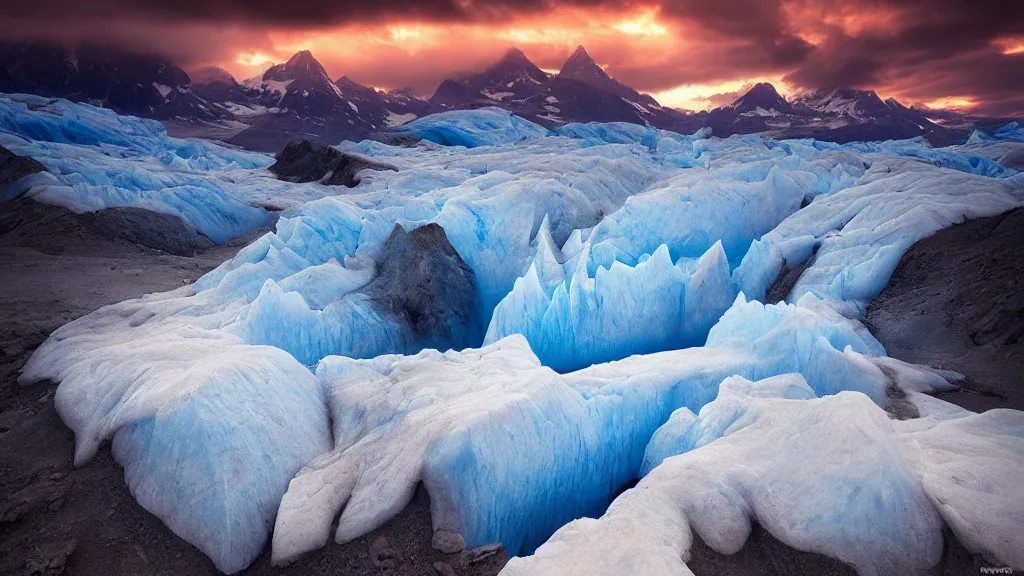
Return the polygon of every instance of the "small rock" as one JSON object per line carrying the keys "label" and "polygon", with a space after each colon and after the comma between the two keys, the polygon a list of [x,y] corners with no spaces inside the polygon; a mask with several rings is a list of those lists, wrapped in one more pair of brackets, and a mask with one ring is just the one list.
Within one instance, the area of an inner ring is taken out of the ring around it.
{"label": "small rock", "polygon": [[48,477],[52,481],[59,481],[63,479],[66,475],[64,472],[55,472]]}
{"label": "small rock", "polygon": [[456,576],[456,572],[450,564],[443,562],[438,561],[433,563],[433,567],[436,572],[442,576]]}
{"label": "small rock", "polygon": [[467,551],[465,556],[467,564],[475,564],[493,556],[499,553],[503,548],[502,543],[490,543],[478,547],[471,550]]}
{"label": "small rock", "polygon": [[393,568],[397,566],[400,561],[396,552],[385,537],[381,536],[374,540],[370,547],[369,554],[371,562],[378,568]]}
{"label": "small rock", "polygon": [[432,547],[436,550],[446,554],[454,554],[462,551],[467,547],[463,535],[442,529],[435,532],[432,539]]}

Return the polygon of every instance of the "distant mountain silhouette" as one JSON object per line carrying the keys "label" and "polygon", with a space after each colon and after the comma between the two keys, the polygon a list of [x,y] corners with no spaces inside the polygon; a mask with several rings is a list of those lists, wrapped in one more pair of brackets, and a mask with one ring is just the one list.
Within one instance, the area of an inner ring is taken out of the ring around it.
{"label": "distant mountain silhouette", "polygon": [[579,45],[555,74],[547,74],[515,47],[482,72],[442,81],[429,100],[421,99],[408,87],[385,92],[362,85],[345,76],[333,81],[310,51],[301,51],[255,78],[239,83],[222,68],[203,68],[190,75],[163,58],[129,53],[99,46],[86,46],[72,50],[53,43],[0,43],[0,92],[23,92],[87,102],[124,113],[163,120],[173,134],[223,139],[252,149],[275,152],[292,140],[303,139],[329,144],[387,134],[389,128],[427,114],[449,110],[498,106],[552,129],[569,122],[626,122],[649,125],[688,134],[707,126],[717,136],[759,133],[781,138],[814,138],[838,142],[895,139],[923,136],[939,146],[965,140],[973,128],[999,125],[999,120],[971,118],[949,111],[926,111],[881,98],[873,91],[844,87],[811,92],[789,102],[769,83],[758,83],[730,105],[708,111],[689,113],[662,106],[653,98],[615,80]]}

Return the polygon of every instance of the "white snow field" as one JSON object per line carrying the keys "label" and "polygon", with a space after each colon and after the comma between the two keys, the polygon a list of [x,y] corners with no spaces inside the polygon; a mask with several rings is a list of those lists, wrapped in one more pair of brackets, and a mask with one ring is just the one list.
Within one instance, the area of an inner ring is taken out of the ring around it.
{"label": "white snow field", "polygon": [[[839,557],[866,574],[932,564],[945,523],[969,549],[1019,569],[1023,520],[1012,489],[1023,465],[1020,413],[1006,411],[974,416],[925,394],[953,388],[958,375],[892,360],[857,318],[912,242],[966,218],[994,215],[1022,204],[1019,174],[990,159],[913,141],[849,146],[745,137],[684,136],[626,124],[569,125],[558,135],[494,109],[448,113],[403,124],[406,135],[445,135],[412,147],[345,142],[337,147],[394,165],[399,171],[365,171],[353,190],[278,182],[263,169],[272,159],[204,142],[171,140],[154,124],[67,102],[14,96],[0,98],[0,144],[40,159],[57,180],[27,188],[35,199],[70,198],[79,206],[139,205],[181,215],[230,237],[247,226],[250,204],[286,207],[275,228],[191,286],[102,308],[55,331],[25,365],[20,382],[59,381],[56,409],[76,436],[76,464],[85,464],[108,439],[137,500],[229,574],[244,568],[262,551],[271,532],[273,561],[284,563],[330,540],[343,542],[367,533],[403,509],[422,480],[431,498],[434,530],[460,533],[470,546],[499,541],[514,555],[538,554],[509,564],[509,573],[687,573],[684,563],[694,530],[723,552],[740,547],[753,517],[783,542]],[[437,223],[475,277],[467,348],[443,352],[419,349],[363,290],[378,277],[382,248],[397,223],[408,230]],[[813,257],[788,302],[767,306],[758,301],[781,270]],[[893,394],[905,397],[921,417],[897,423],[883,413]],[[643,473],[642,489],[628,490],[600,520],[572,520],[604,514],[614,492]],[[203,203],[173,212],[180,187],[194,187]],[[999,137],[975,147],[1002,145]]]}

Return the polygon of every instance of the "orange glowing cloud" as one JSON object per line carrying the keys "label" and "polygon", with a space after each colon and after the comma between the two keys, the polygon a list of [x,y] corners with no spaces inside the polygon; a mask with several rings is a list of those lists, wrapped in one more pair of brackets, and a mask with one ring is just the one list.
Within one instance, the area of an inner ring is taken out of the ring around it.
{"label": "orange glowing cloud", "polygon": [[78,44],[100,38],[113,45],[162,55],[188,70],[218,64],[241,80],[261,73],[270,63],[286,61],[297,50],[310,49],[334,79],[344,75],[365,85],[392,88],[410,86],[420,95],[429,96],[443,79],[483,70],[514,45],[544,70],[557,71],[576,45],[582,45],[611,76],[672,106],[697,109],[719,104],[739,89],[760,80],[771,81],[782,92],[841,86],[873,89],[909,102],[947,103],[993,115],[1024,115],[1024,35],[1024,2],[1010,2],[995,14],[981,6],[950,0],[305,0],[299,5],[268,1],[240,3],[232,0],[181,0],[171,3],[154,0],[49,0],[0,3],[0,32],[6,39],[43,38]]}

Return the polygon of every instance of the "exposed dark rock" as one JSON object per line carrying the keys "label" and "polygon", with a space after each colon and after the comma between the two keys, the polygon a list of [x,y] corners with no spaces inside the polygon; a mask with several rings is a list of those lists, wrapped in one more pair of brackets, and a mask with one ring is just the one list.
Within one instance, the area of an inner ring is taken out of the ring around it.
{"label": "exposed dark rock", "polygon": [[780,302],[785,301],[802,274],[814,261],[813,254],[810,258],[790,268],[788,263],[784,263],[783,268],[776,279],[766,291],[765,300],[765,304],[776,304]]}
{"label": "exposed dark rock", "polygon": [[759,109],[766,111],[774,110],[781,113],[790,113],[793,107],[783,98],[778,93],[773,85],[769,83],[758,83],[742,96],[735,100],[732,106],[737,112],[753,112]]}
{"label": "exposed dark rock", "polygon": [[465,563],[470,565],[477,564],[504,552],[503,544],[497,543],[490,543],[472,549],[465,552],[464,557]]}
{"label": "exposed dark rock", "polygon": [[378,257],[378,276],[363,290],[380,310],[396,317],[410,329],[412,337],[422,346],[441,349],[458,348],[467,345],[468,327],[476,302],[475,275],[448,240],[443,228],[432,223],[408,232],[397,224]]}
{"label": "exposed dark rock", "polygon": [[111,208],[89,213],[77,214],[65,208],[39,203],[28,198],[5,203],[0,211],[0,234],[6,243],[32,247],[49,254],[60,254],[76,247],[69,239],[83,240],[92,239],[118,240],[151,248],[175,255],[190,256],[216,245],[213,241],[176,216],[151,211],[139,208]]}
{"label": "exposed dark rock", "polygon": [[297,140],[289,143],[277,156],[277,161],[268,169],[282,180],[297,183],[318,181],[327,185],[343,185],[350,188],[356,186],[361,181],[355,176],[359,171],[365,169],[398,171],[395,166],[374,162],[364,158],[344,153],[332,147],[306,140]]}
{"label": "exposed dark rock", "polygon": [[378,568],[386,569],[395,568],[399,563],[401,559],[386,537],[379,536],[371,543],[369,553],[370,559],[374,566]]}
{"label": "exposed dark rock", "polygon": [[902,420],[915,419],[920,417],[920,413],[918,407],[907,398],[907,394],[899,385],[896,375],[893,370],[883,365],[878,366],[890,381],[886,387],[886,402],[884,409],[891,418],[898,420]]}
{"label": "exposed dark rock", "polygon": [[33,173],[41,172],[46,170],[42,164],[33,158],[22,156],[15,154],[4,147],[0,145],[0,187],[5,186]]}
{"label": "exposed dark rock", "polygon": [[1024,261],[1019,257],[1024,250],[1024,209],[1017,209],[995,217],[973,220],[941,231],[915,244],[903,256],[886,287],[870,306],[866,318],[868,326],[893,358],[961,372],[968,378],[959,392],[943,394],[943,398],[973,410],[999,407],[1024,409],[1024,287]]}

